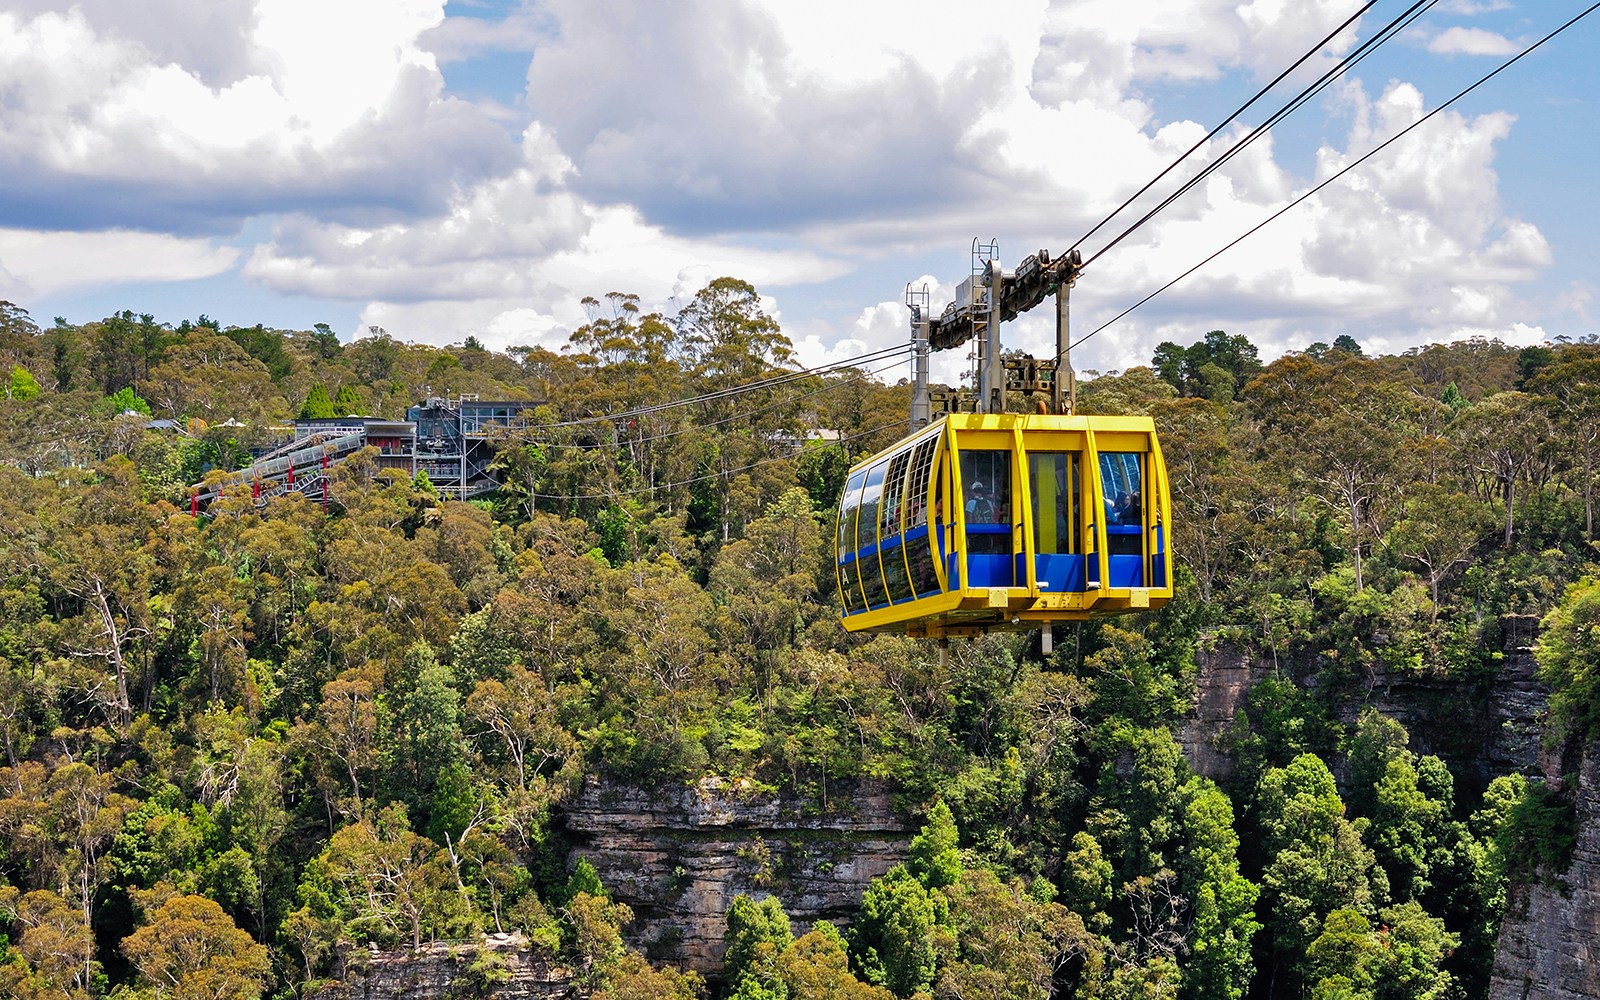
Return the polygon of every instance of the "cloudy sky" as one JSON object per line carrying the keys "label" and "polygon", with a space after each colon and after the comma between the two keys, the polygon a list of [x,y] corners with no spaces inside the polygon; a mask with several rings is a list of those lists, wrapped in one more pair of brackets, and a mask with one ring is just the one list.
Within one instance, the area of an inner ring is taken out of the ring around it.
{"label": "cloudy sky", "polygon": [[[560,345],[586,315],[579,299],[621,290],[669,312],[719,274],[751,281],[811,364],[905,341],[904,287],[927,284],[938,310],[967,271],[973,237],[997,238],[1007,265],[1039,247],[1059,253],[1357,9],[1350,0],[716,0],[0,0],[0,293],[41,321],[88,322],[126,307],[172,323],[206,314],[226,324],[303,328],[325,321],[347,339],[375,325],[406,341]],[[1269,357],[1347,332],[1375,352],[1481,334],[1520,344],[1593,332],[1600,225],[1593,184],[1600,131],[1597,13],[1079,349],[1077,367],[1110,371],[1145,362],[1160,340],[1192,341],[1216,327],[1250,336]],[[1421,18],[1239,157],[1086,270],[1072,300],[1076,332],[1091,330],[1410,124],[1590,4],[1588,0],[1436,0]],[[1234,127],[1258,125],[1299,88],[1411,5],[1383,0]],[[1007,345],[1049,354],[1048,308],[1014,323]],[[1230,130],[1201,150],[1215,158],[1240,134]],[[935,374],[953,375],[962,360],[942,355]],[[1106,228],[1083,245],[1091,253],[1120,229]]]}

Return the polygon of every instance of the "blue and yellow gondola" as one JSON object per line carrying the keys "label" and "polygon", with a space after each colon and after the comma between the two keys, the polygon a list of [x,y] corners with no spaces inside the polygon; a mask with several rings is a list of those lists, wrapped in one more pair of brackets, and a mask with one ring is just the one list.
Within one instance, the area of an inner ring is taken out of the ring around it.
{"label": "blue and yellow gondola", "polygon": [[836,530],[836,566],[844,626],[851,631],[895,631],[918,637],[970,636],[996,630],[1018,630],[1156,608],[1171,598],[1173,573],[1169,540],[1171,509],[1168,479],[1152,420],[1142,416],[1015,414],[950,414],[851,468],[841,499]]}

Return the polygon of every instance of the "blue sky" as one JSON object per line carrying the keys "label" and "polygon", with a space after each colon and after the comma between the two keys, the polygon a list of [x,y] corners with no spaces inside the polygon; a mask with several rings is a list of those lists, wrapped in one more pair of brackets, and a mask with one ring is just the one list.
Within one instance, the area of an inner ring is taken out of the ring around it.
{"label": "blue sky", "polygon": [[[40,320],[91,321],[126,307],[172,323],[206,314],[225,323],[303,329],[324,321],[348,339],[375,325],[413,342],[559,345],[586,318],[579,299],[623,290],[667,311],[725,273],[753,282],[810,364],[847,357],[906,339],[905,285],[930,285],[938,309],[966,271],[972,238],[998,238],[1007,265],[1041,246],[1059,252],[1361,5],[1348,0],[994,0],[977,20],[960,0],[789,3],[784,0],[476,0],[143,0],[0,0],[0,293]],[[1585,20],[1228,254],[1084,345],[1078,367],[1110,371],[1145,362],[1160,340],[1191,341],[1216,328],[1250,336],[1269,357],[1347,332],[1376,352],[1478,335],[1524,344],[1593,332],[1600,218],[1591,182],[1600,141],[1599,14]],[[1231,164],[1088,269],[1073,296],[1078,333],[1099,325],[1587,7],[1571,0],[1438,0],[1412,25]],[[1313,60],[1317,73],[1410,5],[1382,0]],[[1007,344],[1047,354],[1049,316],[1027,315],[1006,332]],[[1293,92],[1281,87],[1240,120],[1256,125]],[[964,359],[940,355],[935,374],[955,378]]]}

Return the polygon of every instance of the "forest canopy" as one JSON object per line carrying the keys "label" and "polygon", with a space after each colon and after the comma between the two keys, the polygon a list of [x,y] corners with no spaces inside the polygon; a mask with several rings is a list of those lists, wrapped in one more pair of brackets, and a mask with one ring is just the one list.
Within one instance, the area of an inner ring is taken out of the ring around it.
{"label": "forest canopy", "polygon": [[[403,947],[515,929],[603,996],[697,996],[711,988],[696,975],[651,964],[624,946],[631,912],[563,838],[561,806],[590,777],[648,785],[727,777],[828,808],[853,781],[888,782],[920,830],[905,863],[871,885],[851,926],[793,933],[778,892],[730,907],[727,997],[1007,997],[1484,996],[1507,878],[1521,866],[1560,865],[1573,822],[1565,789],[1414,750],[1405,727],[1360,705],[1380,674],[1480,691],[1500,670],[1506,620],[1544,619],[1538,655],[1561,738],[1596,737],[1600,342],[1520,348],[1480,339],[1371,358],[1348,336],[1264,363],[1246,338],[1215,330],[1157,348],[1151,364],[1084,383],[1083,408],[1153,416],[1172,478],[1180,595],[1159,613],[1084,626],[1043,659],[1024,636],[932,645],[842,632],[828,537],[846,468],[904,433],[910,392],[859,369],[807,375],[752,285],[723,277],[672,317],[646,312],[625,292],[586,301],[590,316],[561,349],[407,345],[378,330],[345,344],[326,327],[289,331],[120,313],[95,323],[39,326],[19,306],[0,304],[0,737],[0,994],[39,998],[287,995],[330,976],[351,946]],[[245,484],[191,514],[191,487],[282,439],[291,418],[399,417],[425,394],[520,401],[534,407],[530,428],[496,442],[498,493],[464,503],[358,454],[333,469],[326,503],[296,493],[258,503]],[[1233,771],[1217,781],[1196,775],[1174,735],[1194,704],[1197,656],[1227,646],[1268,666],[1222,741]]]}

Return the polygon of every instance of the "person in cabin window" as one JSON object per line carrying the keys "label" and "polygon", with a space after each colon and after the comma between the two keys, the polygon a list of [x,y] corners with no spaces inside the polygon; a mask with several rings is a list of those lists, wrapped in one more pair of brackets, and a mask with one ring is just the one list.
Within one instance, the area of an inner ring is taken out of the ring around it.
{"label": "person in cabin window", "polygon": [[981,524],[997,523],[998,510],[986,484],[981,481],[973,483],[972,497],[966,503],[966,515],[968,523]]}
{"label": "person in cabin window", "polygon": [[1121,497],[1116,512],[1116,517],[1113,523],[1132,525],[1140,524],[1142,520],[1142,509],[1139,491],[1135,490]]}

